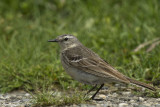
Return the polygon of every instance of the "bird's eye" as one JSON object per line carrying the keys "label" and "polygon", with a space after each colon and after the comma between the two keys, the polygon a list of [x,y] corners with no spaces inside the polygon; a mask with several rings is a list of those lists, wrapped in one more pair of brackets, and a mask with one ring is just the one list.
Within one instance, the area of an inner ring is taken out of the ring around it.
{"label": "bird's eye", "polygon": [[69,39],[67,38],[63,39],[66,41]]}

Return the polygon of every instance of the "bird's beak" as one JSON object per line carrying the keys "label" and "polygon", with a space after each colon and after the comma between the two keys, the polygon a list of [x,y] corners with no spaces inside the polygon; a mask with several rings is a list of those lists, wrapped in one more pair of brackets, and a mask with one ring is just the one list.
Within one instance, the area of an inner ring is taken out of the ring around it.
{"label": "bird's beak", "polygon": [[48,40],[48,42],[58,42],[58,39],[54,39],[52,40]]}

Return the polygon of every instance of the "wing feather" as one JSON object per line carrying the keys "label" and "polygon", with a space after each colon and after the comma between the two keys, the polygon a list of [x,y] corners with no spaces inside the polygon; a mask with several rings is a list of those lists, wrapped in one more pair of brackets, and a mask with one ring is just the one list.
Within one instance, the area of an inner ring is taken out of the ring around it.
{"label": "wing feather", "polygon": [[[83,71],[90,73],[97,76],[110,79],[115,80],[126,83],[129,83],[128,79],[126,79],[126,78],[123,74],[119,72],[103,60],[96,54],[87,48],[82,50],[80,49],[78,49],[79,52],[84,51],[81,54],[77,53],[76,54],[77,50],[76,48],[75,51],[76,52],[67,52],[71,50],[69,50],[65,51],[62,56],[63,56],[65,60],[69,60],[67,61],[70,66],[80,69]],[[73,49],[70,51],[74,51]],[[88,53],[87,55],[86,57],[86,53]],[[85,55],[83,54],[84,52],[85,54]],[[78,54],[78,59],[77,57]]]}

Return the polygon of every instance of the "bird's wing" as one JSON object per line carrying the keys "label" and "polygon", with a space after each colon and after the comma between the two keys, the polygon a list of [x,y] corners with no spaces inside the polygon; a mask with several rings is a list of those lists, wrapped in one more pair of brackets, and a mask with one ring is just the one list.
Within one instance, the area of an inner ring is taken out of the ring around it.
{"label": "bird's wing", "polygon": [[[63,56],[68,63],[70,65],[76,68],[80,69],[85,72],[101,77],[120,81],[120,82],[129,83],[128,79],[126,79],[126,77],[111,66],[103,60],[96,54],[94,53],[88,53],[87,58],[86,56],[82,54],[78,54],[74,52],[68,52],[63,54],[66,54],[64,55]],[[84,49],[83,52],[85,51]],[[91,50],[86,50],[89,51]]]}

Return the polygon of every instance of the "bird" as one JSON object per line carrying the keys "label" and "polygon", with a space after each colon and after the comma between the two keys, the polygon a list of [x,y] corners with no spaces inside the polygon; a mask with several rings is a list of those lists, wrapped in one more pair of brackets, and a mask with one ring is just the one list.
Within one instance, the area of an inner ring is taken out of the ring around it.
{"label": "bird", "polygon": [[85,84],[88,84],[94,86],[85,94],[88,94],[95,89],[99,84],[99,87],[96,92],[92,95],[91,99],[94,100],[96,95],[104,85],[106,83],[111,83],[130,84],[134,84],[148,89],[154,91],[156,91],[156,88],[152,86],[147,84],[128,77],[124,75],[121,73],[107,62],[103,59],[97,54],[90,49],[86,47],[74,36],[70,34],[64,34],[59,36],[55,38],[57,39],[48,40],[48,42],[56,42],[59,44],[60,48],[60,57],[62,65],[64,69],[73,79]]}

